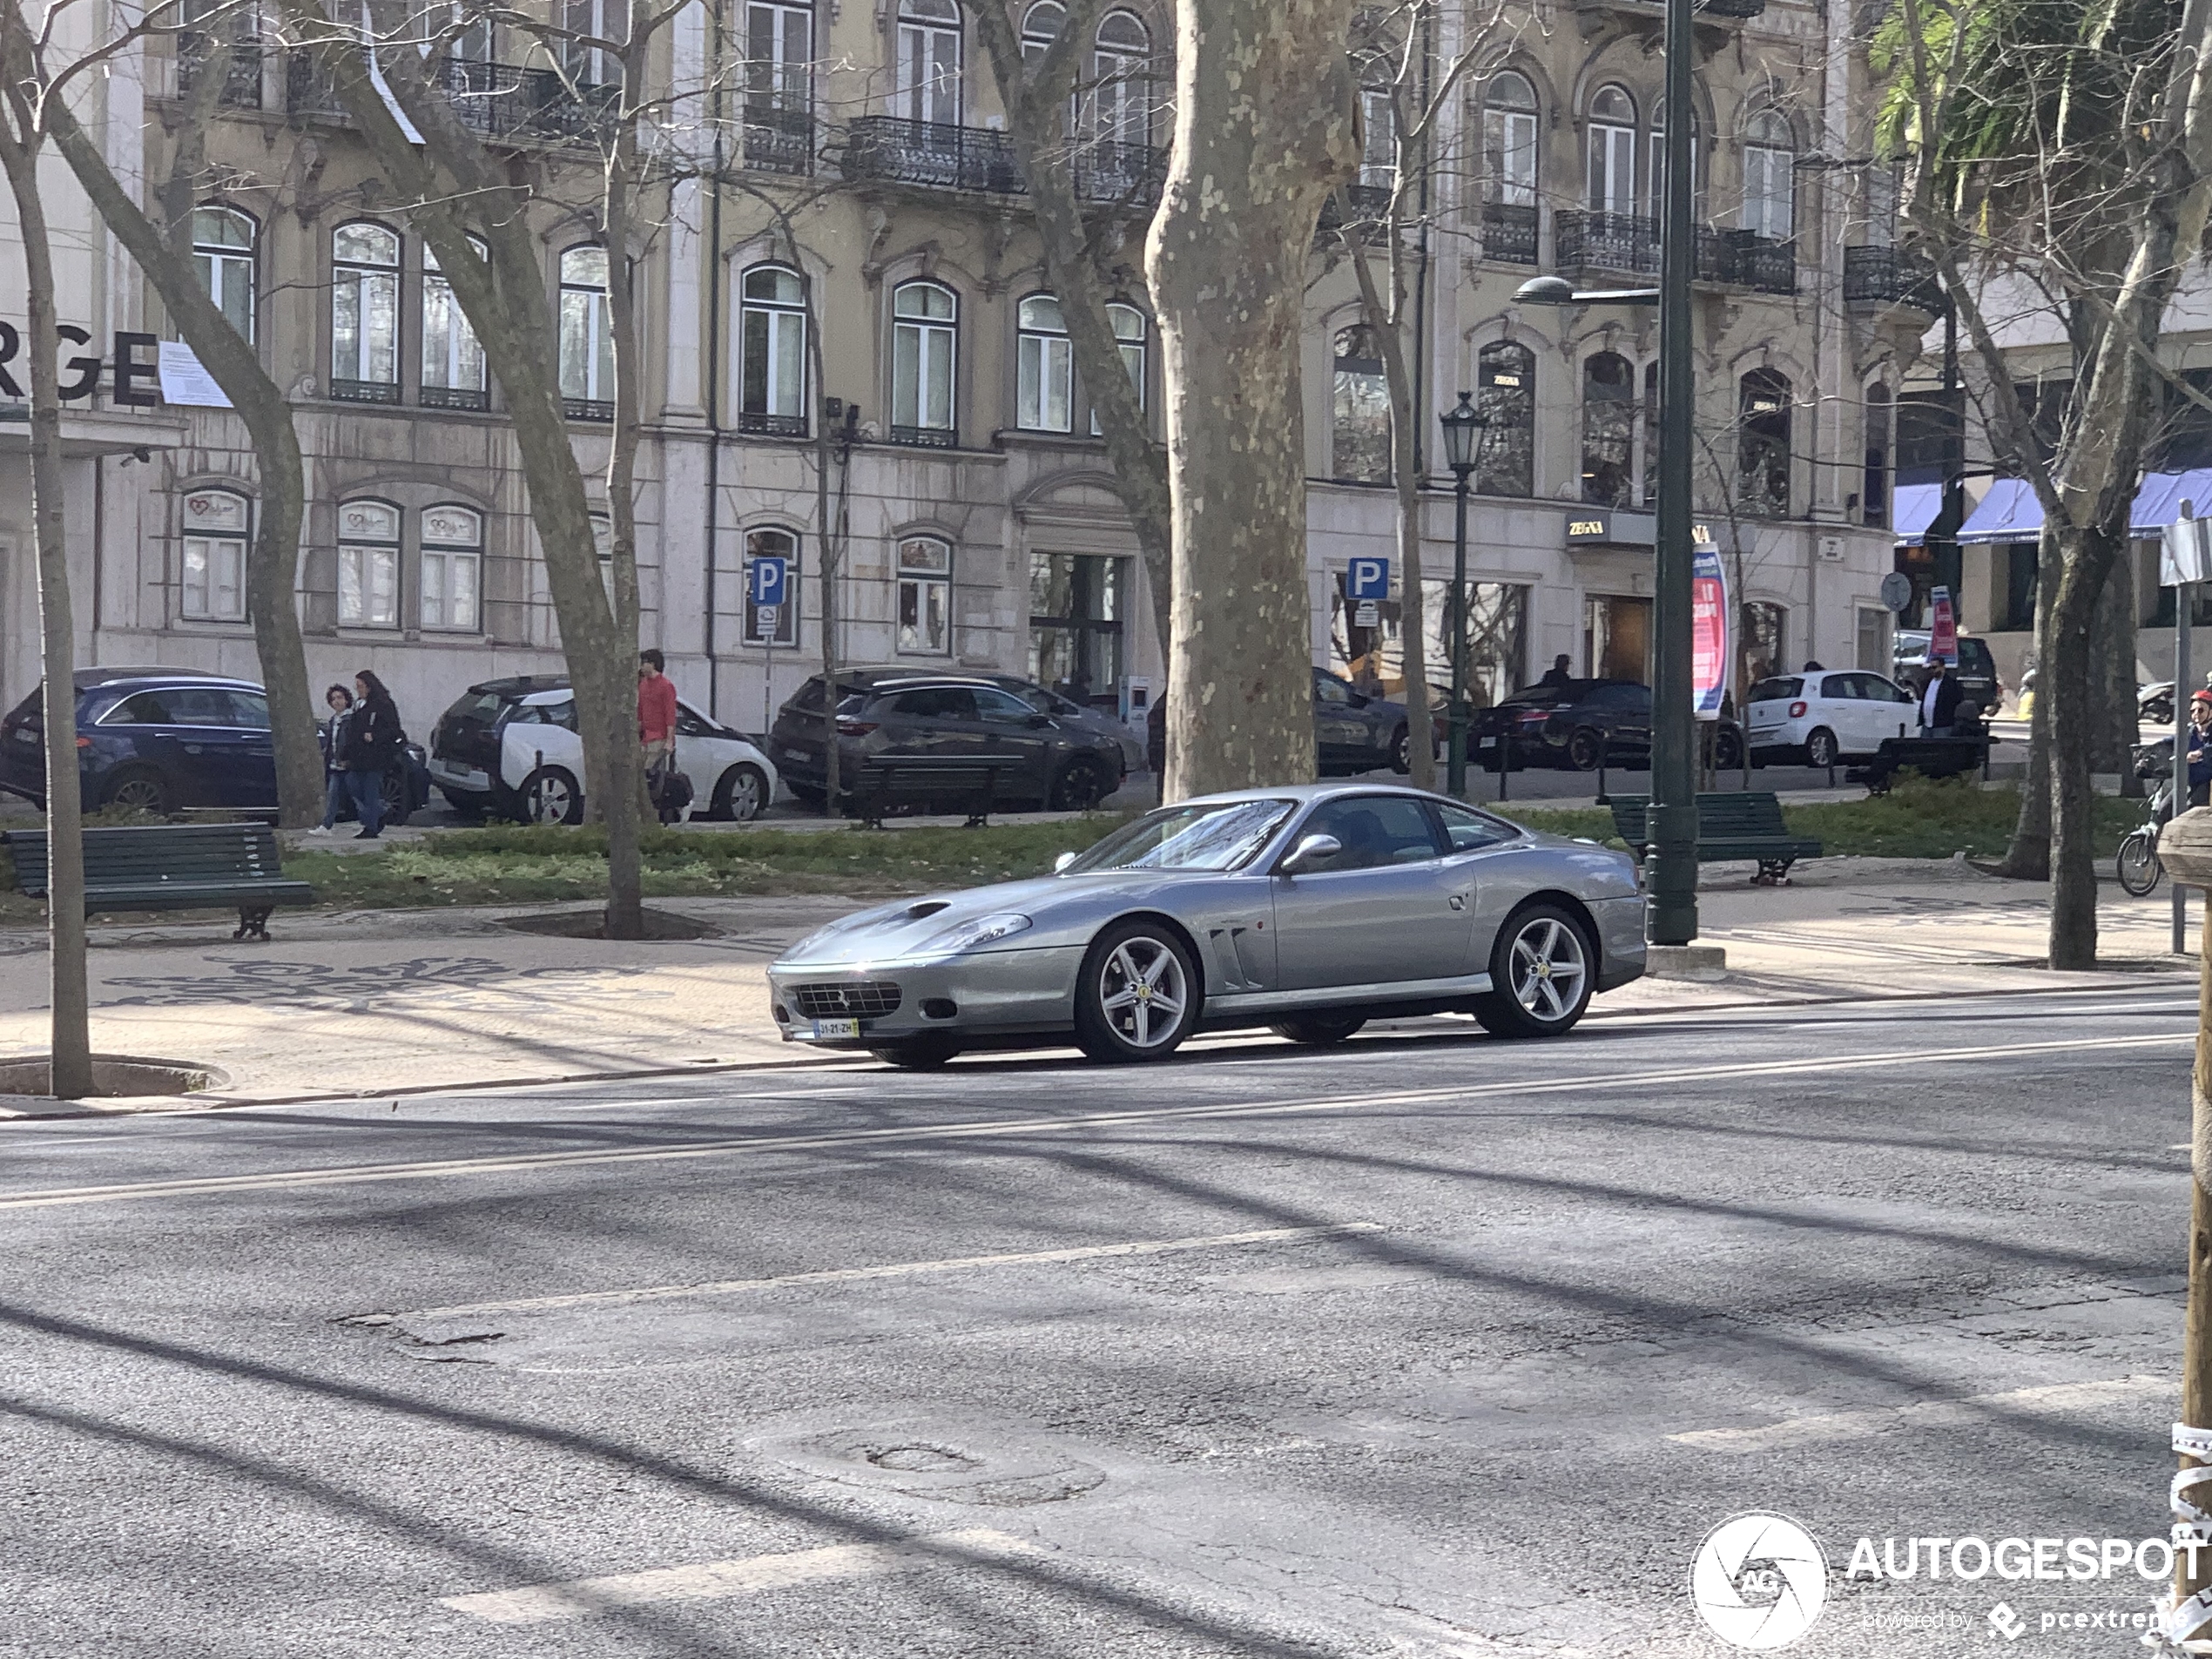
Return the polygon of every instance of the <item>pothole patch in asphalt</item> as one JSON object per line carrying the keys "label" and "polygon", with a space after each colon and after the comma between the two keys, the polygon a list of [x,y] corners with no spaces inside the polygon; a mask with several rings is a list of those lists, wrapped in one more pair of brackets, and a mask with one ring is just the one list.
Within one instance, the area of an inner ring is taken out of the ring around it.
{"label": "pothole patch in asphalt", "polygon": [[805,1474],[845,1485],[945,1502],[1000,1507],[1017,1507],[1068,1501],[1094,1490],[1106,1480],[1105,1472],[1044,1433],[985,1421],[916,1412],[896,1413],[875,1421],[811,1414],[751,1440],[752,1449]]}

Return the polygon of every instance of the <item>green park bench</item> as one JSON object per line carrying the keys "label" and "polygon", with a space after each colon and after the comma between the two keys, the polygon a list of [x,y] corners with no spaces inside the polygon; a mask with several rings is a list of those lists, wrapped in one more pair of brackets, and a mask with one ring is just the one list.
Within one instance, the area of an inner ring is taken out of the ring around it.
{"label": "green park bench", "polygon": [[[266,921],[274,906],[312,904],[314,895],[309,883],[283,877],[274,832],[263,823],[88,827],[83,831],[86,913],[238,908],[240,921],[233,939],[267,939]],[[44,896],[48,891],[48,840],[44,831],[15,831],[1,836],[11,857],[18,888],[27,895]]]}
{"label": "green park bench", "polygon": [[[1823,849],[1819,841],[1791,835],[1785,826],[1777,796],[1770,792],[1703,793],[1696,797],[1698,820],[1697,859],[1700,863],[1752,860],[1760,867],[1757,881],[1786,883],[1790,868],[1798,859],[1820,856]],[[1608,799],[1617,833],[1641,860],[1648,844],[1646,824],[1649,797],[1613,794]]]}

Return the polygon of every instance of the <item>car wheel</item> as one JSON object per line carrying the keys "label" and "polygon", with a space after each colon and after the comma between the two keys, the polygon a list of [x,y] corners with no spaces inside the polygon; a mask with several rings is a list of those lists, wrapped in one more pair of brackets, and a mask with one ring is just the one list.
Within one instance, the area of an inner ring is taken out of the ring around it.
{"label": "car wheel", "polygon": [[931,1034],[906,1041],[871,1047],[870,1053],[880,1062],[902,1070],[924,1071],[940,1069],[961,1051],[948,1034]]}
{"label": "car wheel", "polygon": [[1487,1030],[1501,1037],[1537,1037],[1561,1035],[1581,1020],[1594,990],[1595,953],[1581,923],[1557,905],[1537,902],[1514,912],[1499,932],[1489,959],[1493,990],[1477,1004],[1477,1016]]}
{"label": "car wheel", "polygon": [[173,811],[172,792],[161,774],[149,767],[125,767],[111,777],[102,799],[104,806],[166,816]]}
{"label": "car wheel", "polygon": [[749,822],[759,817],[767,806],[768,787],[765,778],[759,768],[745,763],[729,768],[718,785],[713,802],[711,815],[715,819]]}
{"label": "car wheel", "polygon": [[560,766],[543,766],[535,770],[525,778],[520,790],[522,817],[525,822],[538,824],[556,823],[572,826],[583,823],[583,804],[582,791],[574,775]]}
{"label": "car wheel", "polygon": [[1103,767],[1095,759],[1079,756],[1068,762],[1057,775],[1052,787],[1049,804],[1052,810],[1089,812],[1113,790]]}
{"label": "car wheel", "polygon": [[1715,753],[1715,765],[1719,770],[1739,770],[1743,763],[1743,748],[1741,736],[1733,732],[1723,730],[1716,733]]}
{"label": "car wheel", "polygon": [[407,779],[403,772],[392,771],[383,773],[380,780],[381,824],[387,827],[404,826],[411,814]]}
{"label": "car wheel", "polygon": [[1806,744],[1807,762],[1810,767],[1824,769],[1836,765],[1839,753],[1838,740],[1832,732],[1825,728],[1817,728],[1809,735]]}
{"label": "car wheel", "polygon": [[1197,973],[1187,950],[1171,929],[1155,921],[1133,920],[1109,926],[1095,940],[1084,959],[1076,993],[1075,1019],[1076,1044],[1093,1060],[1111,1062],[1159,1060],[1172,1053],[1194,1029],[1200,992]]}
{"label": "car wheel", "polygon": [[1598,769],[1603,747],[1599,732],[1590,728],[1578,728],[1570,736],[1566,751],[1568,761],[1575,769],[1586,772]]}
{"label": "car wheel", "polygon": [[1390,751],[1390,767],[1393,772],[1403,775],[1410,772],[1411,744],[1408,728],[1405,725],[1399,725],[1393,735]]}
{"label": "car wheel", "polygon": [[1357,1033],[1367,1022],[1366,1016],[1349,1015],[1320,1015],[1275,1022],[1270,1028],[1276,1035],[1291,1042],[1308,1047],[1328,1047],[1341,1043]]}

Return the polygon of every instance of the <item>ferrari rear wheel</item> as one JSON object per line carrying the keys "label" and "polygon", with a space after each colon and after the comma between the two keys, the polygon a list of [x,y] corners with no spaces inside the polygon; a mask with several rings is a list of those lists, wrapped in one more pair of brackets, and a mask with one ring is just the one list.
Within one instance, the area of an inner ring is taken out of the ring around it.
{"label": "ferrari rear wheel", "polygon": [[1310,1047],[1327,1047],[1338,1045],[1352,1036],[1368,1022],[1365,1015],[1325,1014],[1274,1022],[1270,1028],[1277,1035],[1291,1042]]}
{"label": "ferrari rear wheel", "polygon": [[1107,1063],[1162,1060],[1179,1047],[1195,1027],[1200,994],[1198,974],[1185,947],[1171,929],[1154,921],[1134,919],[1109,927],[1094,941],[1084,960],[1076,993],[1075,1019],[1076,1043],[1089,1058]]}

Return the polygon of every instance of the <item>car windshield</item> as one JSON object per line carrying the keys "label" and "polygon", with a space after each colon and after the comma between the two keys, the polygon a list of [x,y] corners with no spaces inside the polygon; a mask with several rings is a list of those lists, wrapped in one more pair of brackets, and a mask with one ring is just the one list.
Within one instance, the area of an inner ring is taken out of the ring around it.
{"label": "car windshield", "polygon": [[1195,803],[1162,809],[1130,823],[1103,840],[1069,867],[1068,873],[1134,869],[1185,870],[1216,873],[1236,869],[1253,856],[1293,811],[1294,803],[1285,799],[1259,799],[1228,802]]}

